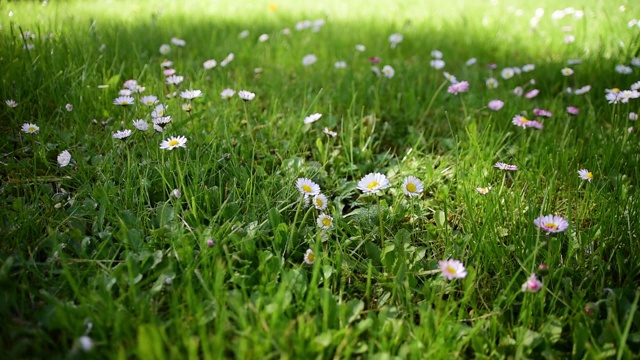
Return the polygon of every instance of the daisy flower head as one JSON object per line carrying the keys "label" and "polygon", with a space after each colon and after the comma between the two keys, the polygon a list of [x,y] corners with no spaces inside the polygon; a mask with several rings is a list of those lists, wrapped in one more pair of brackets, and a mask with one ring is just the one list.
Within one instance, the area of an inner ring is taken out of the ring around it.
{"label": "daisy flower head", "polygon": [[317,225],[323,230],[328,230],[333,224],[333,219],[331,216],[324,214],[320,214],[317,219]]}
{"label": "daisy flower head", "polygon": [[623,65],[618,65],[615,67],[615,71],[621,74],[626,75],[632,73],[633,71],[631,67]]}
{"label": "daisy flower head", "polygon": [[235,95],[235,90],[228,88],[222,91],[220,95],[223,100],[229,99]]}
{"label": "daisy flower head", "polygon": [[570,34],[564,37],[563,42],[566,44],[570,44],[574,42],[575,40],[575,36]]}
{"label": "daisy flower head", "polygon": [[578,115],[579,113],[579,109],[576,107],[572,106],[568,106],[566,109],[569,114],[572,115]]}
{"label": "daisy flower head", "polygon": [[514,70],[511,68],[504,68],[501,72],[501,77],[506,80],[512,78],[515,74]]}
{"label": "daisy flower head", "polygon": [[389,78],[389,79],[394,77],[395,73],[395,72],[394,68],[389,65],[385,65],[382,69],[382,75],[383,73],[385,77]]}
{"label": "daisy flower head", "polygon": [[164,131],[163,127],[155,123],[153,124],[153,128],[156,132],[161,133]]}
{"label": "daisy flower head", "polygon": [[184,79],[184,77],[179,75],[169,75],[165,80],[166,84],[173,85],[179,85]]}
{"label": "daisy flower head", "polygon": [[315,255],[312,249],[308,249],[305,253],[304,258],[304,262],[309,265],[312,265],[315,261]]}
{"label": "daisy flower head", "polygon": [[186,104],[182,104],[182,110],[186,112],[190,113],[193,109],[192,105],[189,103],[184,103]]}
{"label": "daisy flower head", "polygon": [[309,54],[305,56],[304,55],[302,62],[303,65],[305,66],[309,66],[313,64],[317,61],[317,57],[313,54]]}
{"label": "daisy flower head", "polygon": [[510,171],[514,171],[518,170],[518,167],[516,165],[512,165],[501,162],[496,162],[498,163],[494,164],[494,167],[501,170]]}
{"label": "daisy flower head", "polygon": [[356,44],[358,45],[355,45],[355,49],[360,52],[364,52],[366,49],[365,45],[360,44]]}
{"label": "daisy flower head", "polygon": [[445,71],[446,72],[443,72],[444,77],[453,84],[458,83],[458,81],[455,75],[453,75]]}
{"label": "daisy flower head", "polygon": [[444,68],[446,62],[440,59],[435,59],[430,61],[430,66],[437,70]]}
{"label": "daisy flower head", "polygon": [[561,71],[562,75],[565,76],[569,76],[573,74],[575,72],[570,68],[563,68]]}
{"label": "daisy flower head", "polygon": [[176,72],[176,70],[172,68],[167,69],[163,70],[163,75],[167,77],[174,75]]}
{"label": "daisy flower head", "polygon": [[496,78],[490,78],[486,80],[486,84],[487,88],[492,89],[498,88],[499,84]]}
{"label": "daisy flower head", "polygon": [[482,195],[486,195],[492,188],[491,186],[486,186],[488,187],[480,187],[476,188],[477,192]]}
{"label": "daisy flower head", "polygon": [[265,42],[269,39],[269,35],[265,33],[266,34],[261,34],[258,39],[259,42]]}
{"label": "daisy flower head", "polygon": [[179,147],[186,148],[187,138],[183,136],[174,136],[162,141],[160,145],[160,149],[167,150],[172,150]]}
{"label": "daisy flower head", "polygon": [[629,120],[634,121],[636,121],[638,118],[638,114],[634,112],[630,112],[628,116]]}
{"label": "daisy flower head", "polygon": [[542,109],[536,108],[533,110],[534,114],[535,115],[541,117],[551,117],[552,115],[552,113],[550,111]]}
{"label": "daisy flower head", "polygon": [[437,59],[442,59],[443,55],[443,53],[441,51],[437,50],[432,50],[431,53],[432,58]]}
{"label": "daisy flower head", "polygon": [[130,136],[132,132],[130,129],[126,129],[121,131],[117,131],[113,134],[113,138],[122,140]]}
{"label": "daisy flower head", "polygon": [[337,136],[337,132],[333,131],[332,131],[326,127],[323,130],[324,133],[332,137],[336,137]]}
{"label": "daisy flower head", "polygon": [[166,60],[164,61],[160,64],[162,68],[170,68],[173,64],[173,62],[169,60]]}
{"label": "daisy flower head", "polygon": [[226,65],[233,61],[235,57],[233,53],[229,53],[220,63],[220,66],[225,67],[226,67]]}
{"label": "daisy flower head", "polygon": [[158,102],[158,98],[156,96],[152,95],[144,95],[146,96],[142,96],[139,100],[141,103],[149,107],[154,105]]}
{"label": "daisy flower head", "polygon": [[136,119],[138,120],[133,120],[133,126],[137,129],[141,131],[145,131],[148,130],[149,126],[149,125],[145,120],[141,119]]}
{"label": "daisy flower head", "polygon": [[477,63],[477,59],[475,58],[471,58],[467,60],[465,64],[466,64],[467,67],[469,67]]}
{"label": "daisy flower head", "polygon": [[298,178],[295,184],[299,191],[305,198],[310,196],[314,196],[320,194],[321,190],[319,185],[307,178]]}
{"label": "daisy flower head", "polygon": [[124,89],[119,90],[118,94],[121,96],[131,96],[133,93],[133,91],[129,89],[126,88]]}
{"label": "daisy flower head", "polygon": [[36,124],[28,123],[24,123],[22,126],[21,130],[25,133],[30,134],[37,134],[39,130],[39,128]]}
{"label": "daisy flower head", "polygon": [[535,65],[533,64],[527,64],[523,66],[521,70],[523,71],[521,72],[530,72],[534,70],[535,69]]}
{"label": "daisy flower head", "polygon": [[580,169],[578,172],[579,177],[583,180],[586,180],[590,182],[593,180],[593,174],[587,169]]}
{"label": "daisy flower head", "polygon": [[203,63],[203,66],[205,70],[209,70],[214,68],[218,65],[217,64],[216,60],[213,59],[209,59]]}
{"label": "daisy flower head", "polygon": [[120,96],[115,99],[114,98],[113,104],[116,105],[121,106],[125,106],[132,105],[134,102],[135,101],[133,97],[129,96]]}
{"label": "daisy flower head", "polygon": [[71,160],[71,155],[68,150],[64,150],[64,151],[60,153],[57,157],[57,161],[60,167],[64,167],[68,165],[70,165],[69,164]]}
{"label": "daisy flower head", "polygon": [[586,93],[590,91],[591,90],[591,86],[590,85],[586,85],[582,87],[575,90],[574,93],[577,95],[581,95]]}
{"label": "daisy flower head", "polygon": [[242,100],[246,101],[250,101],[254,99],[256,94],[249,91],[244,90],[240,90],[238,93],[238,95]]}
{"label": "daisy flower head", "polygon": [[374,74],[378,77],[382,76],[381,75],[381,72],[379,68],[376,66],[372,66],[371,69]]}
{"label": "daisy flower head", "polygon": [[521,86],[517,86],[519,87],[514,88],[513,92],[514,94],[515,95],[520,97],[521,96],[522,96],[524,91],[522,87]]}
{"label": "daisy flower head", "polygon": [[520,115],[517,115],[513,118],[512,123],[515,125],[524,128],[530,127],[530,122],[532,122],[525,117]]}
{"label": "daisy flower head", "polygon": [[187,100],[192,100],[195,98],[204,96],[200,90],[187,90],[182,92],[181,91],[180,96],[183,98]]}
{"label": "daisy flower head", "polygon": [[536,226],[544,231],[546,231],[547,235],[551,233],[556,233],[565,231],[568,227],[568,222],[563,218],[559,216],[553,215],[549,215],[537,217],[534,221],[534,223]]}
{"label": "daisy flower head", "polygon": [[325,210],[326,209],[328,205],[328,201],[327,197],[323,194],[319,193],[320,194],[316,194],[313,198],[313,206],[317,209],[321,211]]}
{"label": "daisy flower head", "polygon": [[421,180],[413,176],[407,176],[403,181],[402,188],[405,195],[412,197],[418,196],[424,191],[424,186]]}
{"label": "daisy flower head", "polygon": [[158,117],[153,117],[152,121],[154,125],[163,125],[168,123],[171,122],[172,118],[171,116],[160,116]]}
{"label": "daisy flower head", "polygon": [[180,39],[176,37],[172,37],[170,42],[176,46],[182,47],[186,45],[186,41],[182,39]]}
{"label": "daisy flower head", "polygon": [[443,260],[438,261],[438,265],[443,277],[448,280],[451,280],[455,278],[465,278],[467,274],[465,268],[461,262],[457,260],[449,259],[442,261]]}
{"label": "daisy flower head", "polygon": [[537,89],[533,89],[525,94],[525,98],[530,99],[535,97],[539,94],[539,90]]}
{"label": "daisy flower head", "polygon": [[360,190],[365,194],[376,194],[381,190],[385,189],[389,187],[389,181],[387,177],[383,174],[375,172],[377,173],[369,173],[358,182],[357,187]]}
{"label": "daisy flower head", "polygon": [[162,44],[159,49],[160,54],[162,55],[166,55],[170,53],[171,49],[170,45],[166,44]]}
{"label": "daisy flower head", "polygon": [[315,113],[305,117],[304,122],[304,124],[310,124],[315,122],[319,120],[322,116],[323,115],[319,113]]}
{"label": "daisy flower head", "polygon": [[403,41],[403,35],[402,35],[398,33],[395,33],[391,35],[390,34],[389,39],[388,39],[391,44],[391,48],[395,48],[397,45]]}
{"label": "daisy flower head", "polygon": [[5,101],[6,105],[12,108],[16,108],[18,105],[18,103],[13,100],[10,99]]}
{"label": "daisy flower head", "polygon": [[504,106],[504,102],[500,100],[493,100],[488,103],[488,108],[494,111],[498,111]]}
{"label": "daisy flower head", "polygon": [[158,104],[154,109],[151,114],[152,118],[156,118],[164,116],[166,112],[167,108],[167,106],[162,104]]}
{"label": "daisy flower head", "polygon": [[240,32],[238,36],[239,39],[243,39],[249,36],[250,34],[249,30],[244,30]]}
{"label": "daisy flower head", "polygon": [[457,83],[453,84],[448,87],[448,92],[453,94],[456,95],[460,93],[467,92],[469,89],[469,83],[466,81],[462,81]]}
{"label": "daisy flower head", "polygon": [[636,57],[635,57],[631,59],[630,62],[631,65],[638,67],[640,66],[640,58]]}
{"label": "daisy flower head", "polygon": [[334,65],[335,68],[338,69],[343,69],[347,67],[347,65],[345,61],[337,61]]}
{"label": "daisy flower head", "polygon": [[542,281],[538,280],[535,273],[532,273],[528,278],[526,282],[522,284],[522,291],[525,292],[530,292],[534,293],[539,291],[542,287]]}

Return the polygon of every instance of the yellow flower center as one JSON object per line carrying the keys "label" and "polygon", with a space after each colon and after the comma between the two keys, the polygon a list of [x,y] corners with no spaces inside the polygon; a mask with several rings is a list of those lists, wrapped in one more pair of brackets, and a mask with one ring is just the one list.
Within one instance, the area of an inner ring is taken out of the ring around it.
{"label": "yellow flower center", "polygon": [[169,146],[175,146],[179,145],[179,141],[176,139],[171,139],[169,142]]}
{"label": "yellow flower center", "polygon": [[589,179],[593,179],[593,175],[592,172],[588,172],[586,175],[587,178]]}
{"label": "yellow flower center", "polygon": [[445,269],[447,273],[451,274],[455,274],[456,271],[455,270],[452,266],[446,266]]}
{"label": "yellow flower center", "polygon": [[318,207],[322,207],[323,203],[322,199],[318,198],[316,200],[316,204]]}
{"label": "yellow flower center", "polygon": [[618,88],[617,88],[610,89],[613,91],[611,92],[618,93],[620,92],[620,89]]}
{"label": "yellow flower center", "polygon": [[380,186],[380,183],[376,181],[374,181],[370,182],[366,187],[370,190],[373,190],[379,186]]}
{"label": "yellow flower center", "polygon": [[329,218],[323,218],[322,223],[323,225],[327,227],[331,225],[331,219]]}
{"label": "yellow flower center", "polygon": [[315,260],[315,255],[313,253],[309,253],[308,255],[307,253],[307,261],[311,263],[313,263]]}
{"label": "yellow flower center", "polygon": [[415,184],[413,183],[408,183],[406,187],[407,191],[408,191],[412,193],[416,192],[417,188]]}
{"label": "yellow flower center", "polygon": [[529,120],[527,118],[523,117],[521,117],[519,121],[524,124],[529,122]]}
{"label": "yellow flower center", "polygon": [[310,186],[306,184],[305,184],[301,186],[302,190],[304,190],[304,191],[309,193],[313,191],[312,190],[311,186]]}
{"label": "yellow flower center", "polygon": [[28,126],[28,131],[33,132],[35,132],[35,127],[31,126],[29,128]]}
{"label": "yellow flower center", "polygon": [[558,229],[558,225],[554,223],[547,223],[543,226],[547,229],[551,229],[556,230]]}

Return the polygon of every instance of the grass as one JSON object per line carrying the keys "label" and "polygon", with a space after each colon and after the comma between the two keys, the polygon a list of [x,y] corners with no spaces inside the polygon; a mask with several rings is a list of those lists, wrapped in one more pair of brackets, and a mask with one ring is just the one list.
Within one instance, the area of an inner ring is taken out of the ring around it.
{"label": "grass", "polygon": [[[268,2],[131,1],[100,2],[4,2],[0,4],[1,100],[15,99],[19,106],[1,109],[0,284],[1,347],[7,358],[75,357],[136,358],[634,358],[640,353],[638,199],[640,147],[630,112],[639,112],[637,100],[609,105],[604,89],[629,89],[637,80],[638,67],[629,76],[617,73],[616,65],[629,63],[640,52],[640,28],[626,25],[639,12],[638,4],[597,1],[461,1],[437,2],[327,1],[310,3],[282,0],[272,12]],[[172,119],[162,133],[135,130],[132,120],[151,120],[151,109],[139,104],[123,108],[112,104],[127,79],[135,79],[165,104]],[[305,205],[295,184],[298,177],[316,181],[328,199],[333,225],[324,232],[315,222],[321,212]],[[184,80],[176,89],[201,89],[190,113],[181,110],[184,99],[164,97],[177,87],[165,84],[160,62],[168,59]],[[365,195],[356,187],[359,180],[371,171],[386,174],[392,186],[376,195]],[[534,107],[553,111],[542,130],[517,128],[510,122],[517,113],[533,118]],[[559,214],[570,222],[567,231],[546,235],[533,224],[536,217]],[[465,278],[445,280],[438,267],[438,260],[460,259],[468,272]],[[423,180],[425,192],[413,199],[402,194],[402,180],[411,175]],[[470,83],[469,93],[450,95],[444,70]],[[377,77],[371,70],[370,56],[395,69],[394,78]],[[224,88],[255,92],[255,100],[220,99]],[[160,150],[160,142],[176,134],[187,138],[186,148]],[[540,292],[522,292],[521,285],[535,272],[544,284]],[[534,63],[536,69],[503,80],[500,70]],[[319,31],[294,29],[302,19],[325,19]],[[236,56],[227,66],[204,70],[203,61],[213,58],[219,62],[231,52]],[[445,68],[438,71],[429,66],[434,48],[444,52]],[[162,56],[158,49],[176,36],[187,43]],[[552,12],[571,6],[585,15],[552,19]],[[541,90],[533,100],[513,95],[516,86]],[[546,11],[534,31],[529,23],[538,6]],[[506,172],[493,168],[496,161],[518,165],[518,171]],[[56,157],[68,149],[72,163],[61,168]],[[503,99],[505,107],[495,112],[486,107],[491,99]],[[583,181],[576,172],[584,167],[593,172],[594,181]],[[37,135],[21,132],[24,122],[40,126]],[[568,94],[564,89],[592,86],[586,95]],[[317,63],[305,67],[301,61],[306,54],[317,55]],[[122,141],[111,135],[123,128],[134,132]],[[391,49],[388,37],[401,32],[403,41]],[[303,124],[304,117],[321,112],[318,123]],[[317,256],[312,266],[303,261],[308,248]],[[490,76],[500,81],[496,90],[484,86]],[[567,114],[567,105],[581,109],[577,117]],[[488,186],[492,189],[483,197],[475,188]],[[564,67],[574,68],[573,76],[561,76]],[[347,69],[335,69],[333,63],[345,60]],[[567,66],[568,59],[582,59],[582,64]],[[241,40],[237,35],[247,28],[251,35]],[[324,127],[337,132],[336,138],[323,133]],[[257,42],[262,33],[271,35],[267,42]],[[567,34],[575,35],[574,43],[563,42]],[[36,38],[23,40],[29,30]],[[464,65],[475,56],[476,65]]]}

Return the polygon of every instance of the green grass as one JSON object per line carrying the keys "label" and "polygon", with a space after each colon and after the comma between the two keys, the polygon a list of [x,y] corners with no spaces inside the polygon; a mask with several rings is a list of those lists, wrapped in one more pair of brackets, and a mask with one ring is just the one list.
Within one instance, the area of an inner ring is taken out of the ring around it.
{"label": "green grass", "polygon": [[[603,0],[557,1],[348,1],[278,1],[274,12],[266,1],[114,1],[4,2],[0,3],[0,100],[15,99],[19,107],[1,106],[0,213],[0,345],[6,358],[366,358],[588,358],[636,359],[640,350],[640,262],[638,185],[640,158],[638,131],[628,113],[639,111],[638,100],[608,105],[604,89],[627,89],[639,79],[637,66],[629,76],[617,73],[614,67],[640,55],[640,28],[626,26],[640,10],[636,2],[614,3]],[[127,79],[135,79],[167,106],[172,119],[163,133],[136,131],[133,119],[151,120],[150,109],[139,104],[124,108],[111,104]],[[320,211],[303,205],[295,183],[298,178],[311,178],[328,198],[332,227],[324,232],[315,224]],[[176,88],[165,84],[160,63],[168,58],[184,81],[177,90],[200,89],[203,93],[189,114],[181,110],[182,98],[164,98]],[[385,173],[392,185],[378,195],[364,195],[355,186],[369,172]],[[571,224],[565,232],[547,235],[534,226],[534,219],[544,214],[560,214]],[[553,111],[542,130],[518,128],[510,122],[517,113],[533,118],[534,107]],[[469,273],[464,279],[444,280],[437,262],[449,258],[461,260]],[[522,293],[521,286],[540,264],[549,265],[538,293]],[[405,197],[400,184],[409,174],[421,178],[426,189],[418,198]],[[444,70],[471,84],[469,93],[448,94]],[[394,78],[375,77],[368,58],[376,56],[396,70]],[[160,142],[175,134],[187,137],[186,149],[160,150]],[[254,101],[219,98],[224,88],[254,91]],[[501,79],[500,69],[535,64],[535,71]],[[295,30],[296,21],[325,19],[319,32]],[[552,12],[572,5],[585,16],[552,20]],[[157,50],[175,36],[187,42],[164,57]],[[212,58],[219,61],[234,52],[234,62],[205,71],[201,63]],[[443,52],[446,67],[438,72],[429,65],[434,48]],[[541,90],[533,100],[513,95],[515,86]],[[560,75],[568,59],[582,59],[571,77]],[[528,23],[538,6],[546,11],[534,32]],[[65,149],[72,153],[71,165],[61,168],[55,158]],[[519,171],[506,172],[493,168],[496,161],[519,165]],[[505,107],[495,113],[486,107],[491,99],[503,99]],[[565,88],[593,87],[584,95],[567,95]],[[302,119],[315,112],[323,114],[318,122],[305,126]],[[394,32],[405,38],[394,50],[387,39]],[[95,346],[86,353],[78,341],[86,334]],[[24,50],[26,31],[36,34],[31,51]],[[23,123],[38,124],[38,134],[20,132]],[[132,128],[132,137],[114,140],[113,132]],[[306,54],[315,54],[319,61],[306,68],[301,62]],[[578,169],[593,171],[591,183],[578,178]],[[499,79],[499,88],[489,90],[484,83],[489,76]],[[303,262],[309,248],[317,255],[313,266]],[[579,116],[567,115],[566,106],[579,107]],[[487,196],[478,194],[476,187],[493,186]],[[338,132],[334,139],[323,133],[324,127]],[[347,69],[334,69],[334,62],[346,61]],[[572,44],[562,42],[567,33],[576,36]],[[271,35],[265,43],[257,42],[262,32]],[[247,28],[251,35],[241,40],[237,35]],[[468,68],[464,63],[473,56],[478,63]],[[355,44],[366,44],[366,52],[355,51]]]}

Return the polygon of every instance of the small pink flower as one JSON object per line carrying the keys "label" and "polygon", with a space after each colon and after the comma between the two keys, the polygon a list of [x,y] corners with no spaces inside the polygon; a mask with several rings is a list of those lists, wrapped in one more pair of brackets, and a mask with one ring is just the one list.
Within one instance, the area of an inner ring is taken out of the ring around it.
{"label": "small pink flower", "polygon": [[550,111],[542,109],[535,108],[534,111],[533,111],[536,116],[543,117],[551,117],[552,115],[552,113]]}
{"label": "small pink flower", "polygon": [[522,96],[523,94],[523,88],[519,86],[515,88],[514,89],[513,91],[514,95],[518,96]]}
{"label": "small pink flower", "polygon": [[493,100],[489,102],[488,107],[490,109],[494,111],[498,111],[504,106],[504,102],[500,100]]}
{"label": "small pink flower", "polygon": [[375,64],[382,62],[380,61],[382,60],[378,57],[370,57],[369,59],[370,63]]}
{"label": "small pink flower", "polygon": [[530,99],[535,97],[539,94],[539,90],[537,89],[533,89],[525,94],[525,98]]}
{"label": "small pink flower", "polygon": [[522,291],[525,292],[530,292],[534,293],[539,291],[542,287],[542,281],[538,280],[535,273],[532,273],[528,278],[526,282],[522,284]]}
{"label": "small pink flower", "polygon": [[569,114],[574,115],[578,115],[579,113],[579,109],[577,107],[569,106],[566,109]]}
{"label": "small pink flower", "polygon": [[488,63],[487,66],[489,69],[495,69],[497,68],[497,64],[495,63]]}
{"label": "small pink flower", "polygon": [[505,163],[499,162],[498,162],[493,166],[501,170],[514,171],[518,170],[518,167],[515,165],[510,165]]}
{"label": "small pink flower", "polygon": [[207,239],[206,241],[206,245],[209,247],[213,247],[214,245],[214,240],[212,239]]}
{"label": "small pink flower", "polygon": [[449,86],[448,91],[449,93],[456,94],[463,92],[467,92],[469,88],[469,83],[466,81],[462,81],[457,83],[456,83]]}
{"label": "small pink flower", "polygon": [[176,72],[176,70],[174,69],[165,69],[167,70],[163,70],[163,74],[166,76],[170,76],[175,74]]}

